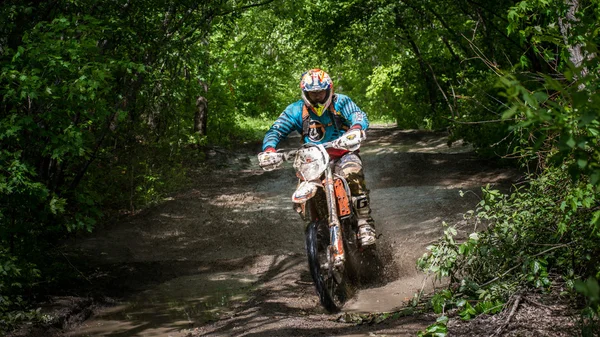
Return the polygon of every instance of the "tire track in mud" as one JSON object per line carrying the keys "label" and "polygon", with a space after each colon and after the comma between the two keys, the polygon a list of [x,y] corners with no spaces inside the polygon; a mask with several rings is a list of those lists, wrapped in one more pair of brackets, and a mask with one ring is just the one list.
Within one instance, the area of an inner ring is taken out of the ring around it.
{"label": "tire track in mud", "polygon": [[[91,318],[63,334],[69,336],[305,336],[317,335],[363,336],[369,333],[412,336],[434,319],[428,315],[391,320],[375,326],[357,326],[335,321],[339,315],[328,315],[320,308],[308,269],[304,252],[303,222],[292,209],[291,195],[297,182],[291,167],[265,173],[257,167],[254,151],[247,151],[232,159],[237,165],[209,174],[198,175],[190,190],[174,195],[162,204],[124,220],[76,243],[77,253],[95,261],[95,284],[105,288],[106,295],[118,298],[117,305],[99,310]],[[516,177],[515,173],[477,159],[466,146],[447,147],[444,134],[420,131],[404,131],[389,127],[374,127],[368,130],[368,139],[361,150],[371,195],[372,209],[378,232],[383,235],[378,245],[389,267],[382,281],[359,290],[344,310],[351,312],[383,312],[402,307],[424,284],[424,275],[416,270],[414,261],[425,252],[425,247],[440,235],[442,220],[451,223],[461,221],[462,213],[476,206],[479,187],[488,184],[506,184]],[[291,137],[283,147],[294,148],[299,139]],[[474,190],[461,198],[458,190]]]}

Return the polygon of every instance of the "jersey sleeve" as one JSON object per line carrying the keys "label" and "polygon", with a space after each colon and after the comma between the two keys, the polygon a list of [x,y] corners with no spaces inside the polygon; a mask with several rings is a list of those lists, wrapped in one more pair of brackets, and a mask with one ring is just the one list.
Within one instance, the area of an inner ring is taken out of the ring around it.
{"label": "jersey sleeve", "polygon": [[301,118],[301,108],[299,109],[294,105],[298,104],[292,104],[287,107],[275,121],[268,131],[267,131],[263,140],[263,147],[262,145],[263,152],[266,148],[271,147],[276,148],[280,141],[284,140],[292,131],[297,131],[301,133],[302,127]]}
{"label": "jersey sleeve", "polygon": [[359,124],[364,131],[368,128],[369,124],[368,118],[365,112],[360,109],[348,96],[342,95],[338,95],[337,109],[350,124],[349,126]]}

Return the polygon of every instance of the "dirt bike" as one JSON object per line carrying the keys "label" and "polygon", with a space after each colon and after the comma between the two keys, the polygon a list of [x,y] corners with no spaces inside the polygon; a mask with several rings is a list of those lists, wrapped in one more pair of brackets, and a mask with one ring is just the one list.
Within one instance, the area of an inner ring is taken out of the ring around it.
{"label": "dirt bike", "polygon": [[268,170],[276,169],[284,161],[292,161],[300,182],[292,197],[294,208],[307,223],[305,234],[309,269],[322,305],[328,312],[337,312],[352,295],[354,287],[360,279],[361,264],[366,252],[372,255],[375,249],[374,245],[362,248],[358,239],[357,217],[347,181],[341,176],[334,173],[335,162],[328,156],[327,147],[355,151],[364,137],[364,131],[359,139],[342,142],[338,140],[318,145],[308,143],[295,150],[280,151],[273,153],[263,153],[259,155],[271,156],[272,166],[262,168]]}

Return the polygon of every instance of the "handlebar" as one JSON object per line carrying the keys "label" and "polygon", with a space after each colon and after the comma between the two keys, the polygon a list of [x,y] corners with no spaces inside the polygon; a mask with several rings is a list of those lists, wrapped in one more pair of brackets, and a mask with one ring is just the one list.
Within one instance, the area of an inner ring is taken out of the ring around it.
{"label": "handlebar", "polygon": [[271,170],[276,168],[280,165],[282,161],[293,161],[295,158],[299,150],[306,147],[315,146],[321,147],[321,148],[326,150],[332,148],[352,151],[356,151],[360,147],[360,143],[366,138],[364,131],[360,130],[359,134],[354,133],[348,137],[345,134],[341,137],[335,140],[319,144],[305,143],[299,149],[289,150],[281,149],[274,153],[267,153],[263,152],[259,154],[259,162],[261,163],[261,167],[266,170]]}
{"label": "handlebar", "polygon": [[[292,150],[284,149],[278,149],[276,153],[281,153],[282,155],[283,160],[287,162],[292,161],[293,161],[299,149],[290,149]],[[326,149],[333,148],[337,148],[333,145],[334,141],[330,141],[325,143],[319,144],[310,144],[311,143],[303,144],[300,148],[304,147],[308,145],[309,146],[316,146],[321,145]],[[344,148],[339,148],[342,149]]]}

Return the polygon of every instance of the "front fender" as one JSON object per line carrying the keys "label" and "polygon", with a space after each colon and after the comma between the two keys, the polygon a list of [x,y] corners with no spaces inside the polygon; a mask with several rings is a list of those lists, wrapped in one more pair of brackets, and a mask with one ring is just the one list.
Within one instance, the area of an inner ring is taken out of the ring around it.
{"label": "front fender", "polygon": [[297,188],[292,197],[292,201],[295,203],[304,203],[313,197],[314,197],[318,190],[322,185],[317,182],[311,181],[302,181]]}

